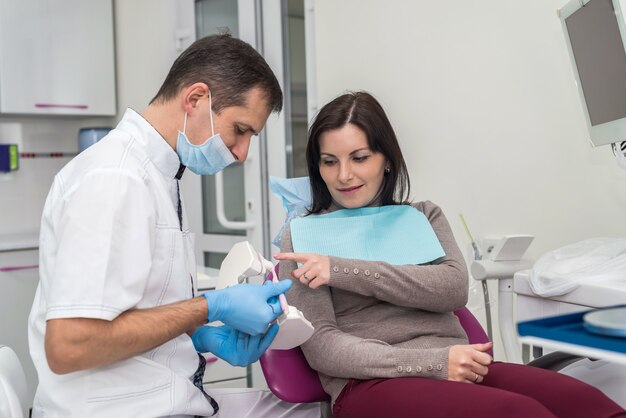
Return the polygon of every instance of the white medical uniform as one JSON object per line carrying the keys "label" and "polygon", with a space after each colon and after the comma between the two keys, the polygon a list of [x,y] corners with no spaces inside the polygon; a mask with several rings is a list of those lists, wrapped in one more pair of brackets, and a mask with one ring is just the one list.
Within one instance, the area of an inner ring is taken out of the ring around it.
{"label": "white medical uniform", "polygon": [[34,402],[33,417],[115,417],[149,417],[214,414],[211,405],[190,379],[198,367],[198,356],[188,335],[184,334],[142,355],[102,367],[61,375],[54,374],[48,367],[44,350],[46,320],[58,318],[92,318],[112,320],[128,309],[150,308],[191,298],[197,288],[192,236],[184,219],[181,232],[177,210],[178,201],[175,176],[180,166],[178,155],[147,121],[129,108],[117,127],[108,136],[73,159],[56,176],[46,202],[42,218],[40,242],[40,280],[29,320],[30,351],[39,376],[39,385]]}

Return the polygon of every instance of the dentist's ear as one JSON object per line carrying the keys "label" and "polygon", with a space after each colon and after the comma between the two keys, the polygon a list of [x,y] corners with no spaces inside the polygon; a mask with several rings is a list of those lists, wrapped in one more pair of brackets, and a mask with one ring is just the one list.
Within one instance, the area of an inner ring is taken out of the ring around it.
{"label": "dentist's ear", "polygon": [[199,105],[200,100],[205,99],[208,95],[209,90],[207,84],[201,82],[197,82],[183,89],[182,95],[183,97],[183,107],[186,112],[190,113],[197,109]]}

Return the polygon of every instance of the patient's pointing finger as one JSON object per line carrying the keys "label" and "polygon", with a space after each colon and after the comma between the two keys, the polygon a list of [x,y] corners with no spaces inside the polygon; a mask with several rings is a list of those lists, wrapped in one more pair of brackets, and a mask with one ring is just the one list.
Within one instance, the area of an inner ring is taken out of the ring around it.
{"label": "patient's pointing finger", "polygon": [[285,252],[287,253],[279,253],[274,255],[274,258],[278,260],[287,260],[298,261],[303,258],[303,254],[290,252]]}

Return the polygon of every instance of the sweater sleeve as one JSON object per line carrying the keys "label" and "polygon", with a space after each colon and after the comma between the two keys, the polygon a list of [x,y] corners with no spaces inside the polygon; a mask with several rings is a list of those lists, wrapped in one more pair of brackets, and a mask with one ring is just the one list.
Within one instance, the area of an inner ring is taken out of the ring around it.
{"label": "sweater sleeve", "polygon": [[445,252],[445,256],[425,265],[393,265],[379,261],[354,260],[330,256],[330,277],[329,286],[372,297],[400,306],[416,308],[433,312],[450,312],[466,305],[468,294],[468,272],[461,252],[456,243],[447,219],[439,207],[430,201],[415,204],[417,209],[423,212],[430,222]]}
{"label": "sweater sleeve", "polygon": [[[405,377],[427,377],[441,379],[447,379],[448,348],[429,348],[419,349],[394,347],[384,341],[357,337],[344,332],[338,328],[332,299],[332,288],[325,286],[314,290],[294,280],[292,288],[287,293],[288,302],[302,311],[305,317],[311,321],[315,329],[312,337],[301,346],[307,360],[313,369],[328,376],[361,379]],[[289,278],[290,274],[297,266],[294,261],[280,261],[279,279]],[[286,228],[281,239],[281,251],[286,252],[293,252],[290,232],[290,228]]]}

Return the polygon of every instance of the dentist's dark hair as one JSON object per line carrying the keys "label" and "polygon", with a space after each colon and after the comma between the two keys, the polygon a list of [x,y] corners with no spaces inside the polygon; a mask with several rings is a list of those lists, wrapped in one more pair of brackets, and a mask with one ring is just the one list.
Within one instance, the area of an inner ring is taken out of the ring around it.
{"label": "dentist's dark hair", "polygon": [[326,132],[342,128],[349,123],[361,129],[365,133],[370,151],[383,154],[389,171],[385,171],[383,182],[376,198],[383,205],[407,204],[410,193],[410,182],[407,168],[395,133],[388,118],[379,102],[369,93],[361,91],[344,93],[324,106],[319,112],[309,130],[306,157],[312,193],[312,206],[309,212],[315,214],[328,209],[332,202],[332,197],[320,173],[320,138]]}
{"label": "dentist's dark hair", "polygon": [[191,45],[176,59],[158,92],[150,103],[163,103],[176,97],[182,89],[198,82],[206,83],[212,93],[212,107],[214,112],[218,113],[226,107],[245,105],[245,96],[252,88],[260,87],[264,94],[267,101],[269,110],[273,112],[280,112],[282,108],[283,96],[279,83],[271,69],[263,57],[251,46],[245,42],[232,37],[228,34],[221,34],[208,36],[197,40]]}

